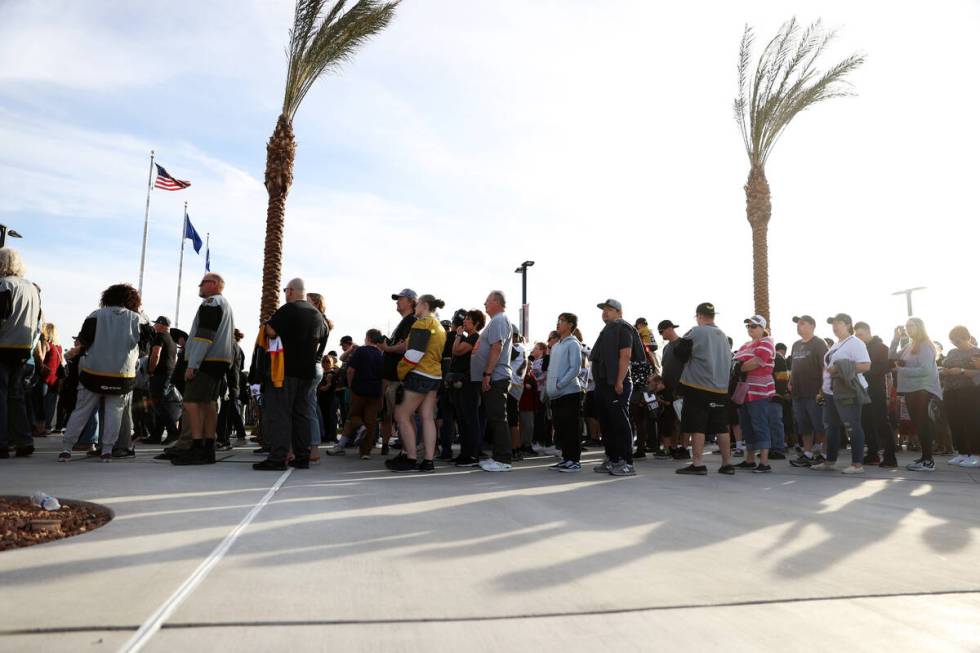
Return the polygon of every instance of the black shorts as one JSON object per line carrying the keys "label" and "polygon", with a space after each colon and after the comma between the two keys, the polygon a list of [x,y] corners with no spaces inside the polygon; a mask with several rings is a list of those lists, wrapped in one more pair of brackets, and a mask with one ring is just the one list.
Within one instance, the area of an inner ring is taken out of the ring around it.
{"label": "black shorts", "polygon": [[727,394],[715,393],[690,387],[686,387],[683,394],[681,429],[683,433],[702,433],[708,435],[714,435],[728,433],[728,416],[727,409],[729,402]]}
{"label": "black shorts", "polygon": [[426,394],[430,392],[438,390],[442,384],[442,379],[435,379],[413,372],[409,372],[401,383],[405,390],[420,394]]}
{"label": "black shorts", "polygon": [[519,405],[518,400],[508,393],[507,400],[507,422],[510,427],[515,427],[519,426]]}
{"label": "black shorts", "polygon": [[583,412],[585,418],[598,419],[598,412],[595,400],[595,391],[590,391],[586,393]]}
{"label": "black shorts", "polygon": [[215,401],[219,398],[220,388],[222,378],[218,377],[207,371],[199,369],[192,378],[186,381],[184,394],[183,397],[185,402],[196,403],[206,403]]}
{"label": "black shorts", "polygon": [[659,437],[664,438],[670,438],[674,436],[676,428],[677,418],[673,405],[662,405],[662,409],[660,414],[657,419]]}

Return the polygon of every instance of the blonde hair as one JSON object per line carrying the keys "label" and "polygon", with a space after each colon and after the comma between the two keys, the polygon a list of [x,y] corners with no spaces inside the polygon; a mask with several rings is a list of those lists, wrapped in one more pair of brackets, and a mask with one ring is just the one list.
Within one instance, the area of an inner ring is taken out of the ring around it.
{"label": "blonde hair", "polygon": [[0,277],[6,277],[10,276],[17,277],[23,277],[27,272],[22,259],[18,251],[10,248],[0,248]]}
{"label": "blonde hair", "polygon": [[60,344],[56,327],[53,323],[45,323],[42,330],[45,340],[50,344],[55,345]]}
{"label": "blonde hair", "polygon": [[923,343],[927,344],[935,353],[936,349],[926,330],[923,320],[917,317],[909,317],[907,323],[915,326],[915,335],[908,333],[912,341],[911,350],[915,355],[919,353],[920,347]]}

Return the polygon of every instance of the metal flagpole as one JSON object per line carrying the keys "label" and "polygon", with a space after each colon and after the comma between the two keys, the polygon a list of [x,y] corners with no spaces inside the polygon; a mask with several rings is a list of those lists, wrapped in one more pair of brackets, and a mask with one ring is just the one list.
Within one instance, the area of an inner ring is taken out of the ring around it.
{"label": "metal flagpole", "polygon": [[183,256],[184,253],[187,218],[187,203],[185,200],[184,213],[181,230],[181,240],[177,288],[177,302],[175,312],[174,327],[177,328],[178,326],[181,291]]}
{"label": "metal flagpole", "polygon": [[208,270],[209,264],[209,232],[206,232],[206,245],[205,268],[205,272],[210,271]]}
{"label": "metal flagpole", "polygon": [[151,150],[150,155],[150,162],[148,178],[148,186],[146,203],[144,221],[144,225],[140,263],[138,290],[142,297],[142,290],[144,274],[145,259],[148,231],[148,214],[150,202],[150,196],[152,189],[152,182],[155,151]]}

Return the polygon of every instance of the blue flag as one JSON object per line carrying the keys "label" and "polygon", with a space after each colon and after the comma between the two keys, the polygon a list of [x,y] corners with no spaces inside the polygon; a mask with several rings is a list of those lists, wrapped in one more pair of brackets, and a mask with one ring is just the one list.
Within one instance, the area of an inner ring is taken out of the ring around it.
{"label": "blue flag", "polygon": [[203,242],[199,235],[189,220],[189,215],[185,214],[184,238],[192,240],[193,245],[195,252],[199,254],[200,250],[203,246]]}
{"label": "blue flag", "polygon": [[205,270],[206,272],[210,272],[210,251],[209,246],[206,250]]}

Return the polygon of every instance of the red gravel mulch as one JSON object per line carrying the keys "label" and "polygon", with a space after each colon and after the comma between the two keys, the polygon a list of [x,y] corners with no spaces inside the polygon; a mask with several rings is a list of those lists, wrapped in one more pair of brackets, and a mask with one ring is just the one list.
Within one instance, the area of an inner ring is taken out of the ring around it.
{"label": "red gravel mulch", "polygon": [[60,510],[49,512],[33,505],[28,497],[0,497],[0,551],[53,541],[85,533],[105,525],[112,517],[112,513],[106,508],[90,503],[58,499],[62,506]]}

